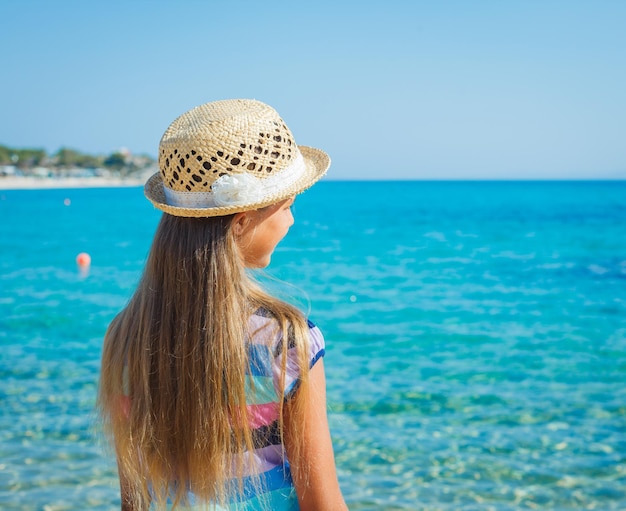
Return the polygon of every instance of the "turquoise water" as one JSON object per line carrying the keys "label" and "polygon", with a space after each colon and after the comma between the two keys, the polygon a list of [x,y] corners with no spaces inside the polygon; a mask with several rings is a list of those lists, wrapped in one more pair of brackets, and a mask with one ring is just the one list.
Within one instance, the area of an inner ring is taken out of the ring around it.
{"label": "turquoise water", "polygon": [[[461,182],[360,183],[322,182],[299,198],[295,206],[296,224],[275,254],[268,274],[294,285],[283,289],[307,310],[326,335],[330,418],[341,485],[351,510],[409,510],[626,509],[626,182],[465,183]],[[109,321],[128,299],[138,279],[159,214],[143,198],[140,188],[79,190],[0,191],[0,508],[8,510],[112,509],[119,505],[114,464],[100,441],[93,413],[102,336]],[[92,268],[85,274],[76,269],[75,256],[83,250],[92,256]]]}

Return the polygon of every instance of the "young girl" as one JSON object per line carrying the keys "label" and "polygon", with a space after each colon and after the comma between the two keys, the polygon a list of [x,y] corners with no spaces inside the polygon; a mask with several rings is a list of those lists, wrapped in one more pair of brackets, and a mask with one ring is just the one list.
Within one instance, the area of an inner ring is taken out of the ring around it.
{"label": "young girl", "polygon": [[198,106],[175,120],[163,135],[159,149],[159,172],[148,180],[144,192],[153,205],[163,211],[140,284],[127,306],[112,322],[105,336],[98,407],[115,444],[120,478],[122,509],[175,508],[302,510],[347,510],[339,488],[326,413],[323,337],[319,330],[292,306],[265,293],[249,276],[245,269],[267,267],[274,249],[294,222],[290,208],[295,196],[323,177],[331,161],[323,151],[297,145],[285,123],[271,107],[254,100],[226,100]]}

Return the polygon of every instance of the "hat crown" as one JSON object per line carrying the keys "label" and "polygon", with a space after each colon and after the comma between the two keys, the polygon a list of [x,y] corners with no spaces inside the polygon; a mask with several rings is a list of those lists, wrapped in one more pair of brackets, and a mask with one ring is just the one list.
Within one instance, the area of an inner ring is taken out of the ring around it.
{"label": "hat crown", "polygon": [[222,176],[245,177],[249,175],[259,179],[277,176],[298,158],[299,151],[291,132],[275,110],[264,103],[254,100],[237,99],[212,102],[196,107],[177,118],[168,128],[160,141],[158,162],[164,186],[174,192],[210,192],[214,183]]}

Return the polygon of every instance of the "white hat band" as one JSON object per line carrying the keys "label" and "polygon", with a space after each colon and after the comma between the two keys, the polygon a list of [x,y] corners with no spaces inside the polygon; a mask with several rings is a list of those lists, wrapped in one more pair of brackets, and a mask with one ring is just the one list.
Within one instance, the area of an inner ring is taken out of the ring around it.
{"label": "white hat band", "polygon": [[246,173],[234,174],[227,174],[220,177],[213,183],[211,192],[185,192],[172,190],[163,184],[167,205],[185,208],[209,208],[235,206],[258,203],[262,201],[269,196],[276,195],[290,187],[302,177],[306,170],[306,164],[301,152],[297,151],[294,161],[278,173],[262,179]]}

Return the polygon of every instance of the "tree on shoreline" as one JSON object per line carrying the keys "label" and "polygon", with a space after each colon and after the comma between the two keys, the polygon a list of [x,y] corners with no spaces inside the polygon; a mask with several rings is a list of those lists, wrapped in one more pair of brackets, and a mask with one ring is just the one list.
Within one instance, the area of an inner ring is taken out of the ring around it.
{"label": "tree on shoreline", "polygon": [[32,148],[16,149],[1,145],[0,146],[0,165],[14,165],[20,169],[24,169],[40,165],[47,157],[45,150],[36,148]]}
{"label": "tree on shoreline", "polygon": [[102,166],[103,158],[95,156],[84,154],[69,148],[63,147],[56,152],[53,158],[56,160],[58,166],[68,167],[91,168],[95,168]]}

